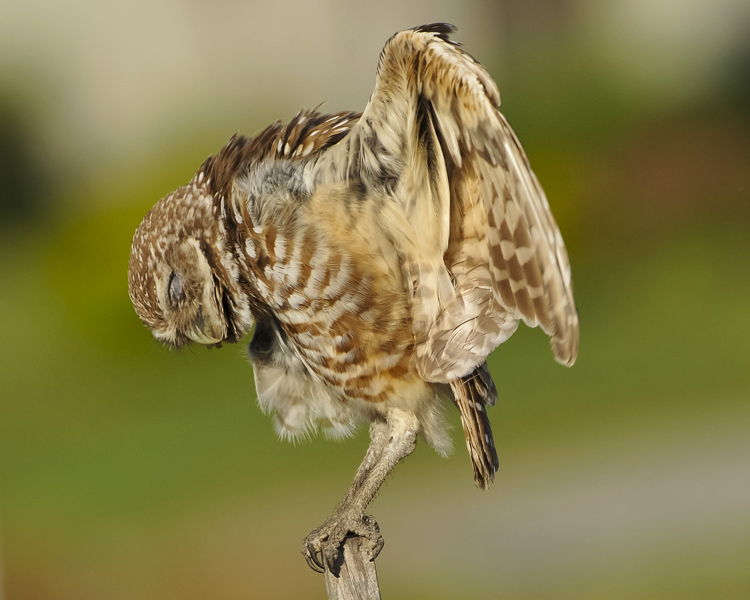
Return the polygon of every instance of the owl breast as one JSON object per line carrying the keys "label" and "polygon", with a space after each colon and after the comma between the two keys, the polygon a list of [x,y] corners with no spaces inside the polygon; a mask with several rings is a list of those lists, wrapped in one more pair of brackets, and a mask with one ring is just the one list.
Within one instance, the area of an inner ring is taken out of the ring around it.
{"label": "owl breast", "polygon": [[[273,210],[274,219],[261,220],[256,216],[257,225],[244,228],[245,237],[236,250],[242,253],[240,262],[251,285],[271,312],[266,320],[260,319],[249,351],[256,372],[256,387],[262,408],[276,412],[278,429],[283,436],[305,433],[316,419],[330,424],[332,434],[346,434],[351,424],[394,402],[413,403],[432,391],[418,376],[413,365],[414,349],[410,305],[397,253],[386,232],[380,230],[372,202],[358,202],[355,192],[341,186],[319,190],[307,200],[297,200],[293,210]],[[245,224],[253,222],[249,214],[239,214]]]}

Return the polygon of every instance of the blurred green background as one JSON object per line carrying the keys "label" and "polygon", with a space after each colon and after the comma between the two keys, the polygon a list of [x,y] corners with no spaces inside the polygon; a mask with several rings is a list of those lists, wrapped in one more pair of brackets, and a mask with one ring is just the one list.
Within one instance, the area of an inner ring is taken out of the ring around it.
{"label": "blurred green background", "polygon": [[371,508],[387,540],[378,565],[384,599],[626,599],[750,598],[750,33],[750,6],[745,0],[538,0],[351,3],[140,0],[124,3],[85,0],[5,0],[0,5],[0,409],[0,598],[7,600],[325,598],[323,579],[308,569],[299,553],[301,539],[325,518],[346,489],[367,445],[366,430],[346,442],[281,443],[256,405],[251,372],[242,348],[168,350],[156,344],[135,316],[127,296],[126,273],[131,236],[150,205],[189,179],[206,156],[218,150],[237,129],[248,133],[326,100],[325,110],[362,109],[372,89],[378,54],[387,37],[399,30],[426,22],[451,21],[460,27],[456,38],[485,65],[499,84],[504,106],[547,193],[570,250],[581,321],[580,361],[569,371],[554,363],[544,334],[523,328],[490,358],[501,399],[491,414],[502,464],[490,491],[476,491],[456,414],[452,414],[456,452],[445,461],[423,444],[393,475]]}

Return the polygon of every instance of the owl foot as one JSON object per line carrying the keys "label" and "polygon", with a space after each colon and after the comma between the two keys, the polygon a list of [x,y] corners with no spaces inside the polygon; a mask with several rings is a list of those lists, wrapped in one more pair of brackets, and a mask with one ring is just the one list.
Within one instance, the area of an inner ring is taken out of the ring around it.
{"label": "owl foot", "polygon": [[311,532],[304,540],[302,552],[310,568],[317,572],[323,573],[327,569],[337,576],[342,563],[340,559],[343,551],[343,543],[346,537],[352,535],[362,538],[361,548],[364,550],[366,558],[373,560],[378,556],[384,545],[384,541],[376,521],[370,516],[345,511],[335,513],[320,526]]}

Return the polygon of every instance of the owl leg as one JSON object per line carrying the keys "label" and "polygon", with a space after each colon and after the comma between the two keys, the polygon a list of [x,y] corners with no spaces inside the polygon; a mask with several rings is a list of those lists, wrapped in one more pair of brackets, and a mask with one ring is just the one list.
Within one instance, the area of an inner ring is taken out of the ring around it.
{"label": "owl leg", "polygon": [[398,462],[414,451],[419,425],[415,415],[399,410],[391,410],[385,420],[374,420],[370,427],[370,445],[347,493],[334,512],[322,525],[311,532],[304,540],[302,552],[312,570],[322,572],[327,568],[335,574],[338,570],[336,566],[345,537],[352,534],[366,539],[371,561],[375,559],[382,549],[384,543],[378,525],[372,517],[363,513],[388,475]]}

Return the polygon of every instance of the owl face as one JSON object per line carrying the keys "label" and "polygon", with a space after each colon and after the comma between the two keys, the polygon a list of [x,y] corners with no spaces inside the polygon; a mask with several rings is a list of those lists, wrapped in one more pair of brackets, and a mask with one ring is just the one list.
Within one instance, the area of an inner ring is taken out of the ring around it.
{"label": "owl face", "polygon": [[227,327],[221,304],[221,296],[207,259],[200,247],[199,242],[193,238],[184,238],[166,249],[163,261],[158,264],[154,274],[154,283],[158,305],[162,316],[162,323],[151,328],[156,338],[168,343],[179,346],[191,341],[209,345],[223,342]]}
{"label": "owl face", "polygon": [[232,286],[221,263],[221,245],[218,226],[211,197],[197,186],[189,184],[163,199],[148,213],[134,235],[129,266],[129,293],[137,314],[157,339],[174,346],[181,346],[193,341],[208,345],[219,344],[224,341],[236,341],[236,328],[232,322],[231,308],[234,303]]}

